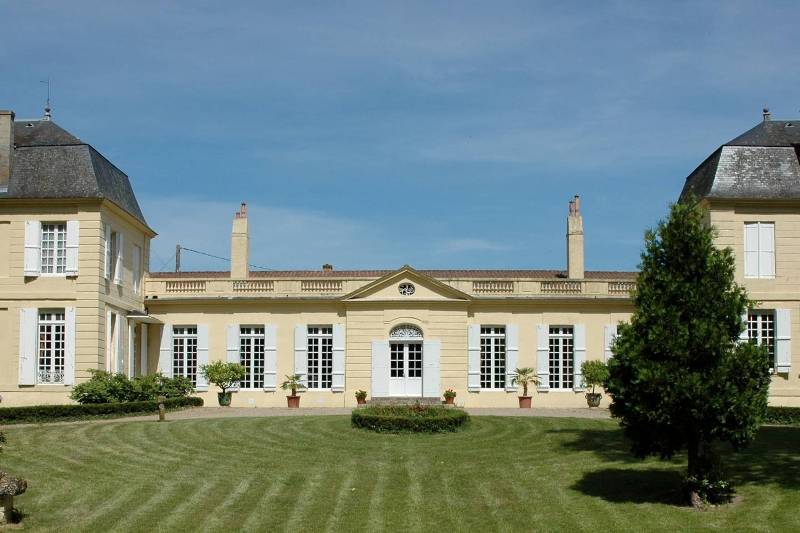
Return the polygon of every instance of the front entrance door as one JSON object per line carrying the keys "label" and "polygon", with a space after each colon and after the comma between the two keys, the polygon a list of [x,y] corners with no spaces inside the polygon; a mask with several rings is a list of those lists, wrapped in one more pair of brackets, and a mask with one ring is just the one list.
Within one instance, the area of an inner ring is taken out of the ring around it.
{"label": "front entrance door", "polygon": [[423,344],[419,342],[391,342],[390,347],[390,358],[389,395],[393,397],[422,397],[422,378]]}

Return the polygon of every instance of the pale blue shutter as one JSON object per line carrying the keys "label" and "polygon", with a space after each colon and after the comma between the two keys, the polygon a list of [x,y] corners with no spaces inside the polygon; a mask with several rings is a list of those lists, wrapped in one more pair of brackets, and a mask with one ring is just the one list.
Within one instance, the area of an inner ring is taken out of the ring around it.
{"label": "pale blue shutter", "polygon": [[[226,359],[228,363],[234,363],[239,364],[241,360],[240,357],[240,324],[230,324],[226,326]],[[236,392],[240,389],[238,384],[229,389]]]}
{"label": "pale blue shutter", "polygon": [[67,276],[78,276],[79,254],[79,242],[80,226],[78,220],[70,220],[66,222],[66,264],[65,271]]}
{"label": "pale blue shutter", "polygon": [[275,391],[277,386],[277,325],[265,324],[265,346],[264,383],[264,391]]}
{"label": "pale blue shutter", "polygon": [[539,381],[538,390],[544,391],[549,390],[549,326],[545,324],[539,324],[537,327],[537,374]]}
{"label": "pale blue shutter", "polygon": [[341,324],[333,324],[332,367],[332,392],[343,392],[345,389],[345,344],[346,340],[345,333],[345,326]]}
{"label": "pale blue shutter", "polygon": [[505,328],[506,334],[506,372],[505,389],[508,393],[517,391],[517,386],[514,380],[516,376],[516,369],[518,365],[519,337],[519,332],[517,324],[507,324]]}
{"label": "pale blue shutter", "polygon": [[468,390],[472,392],[476,392],[481,390],[480,371],[480,325],[468,325]]}
{"label": "pale blue shutter", "polygon": [[127,329],[125,317],[119,313],[115,313],[116,319],[115,318],[116,330],[116,368],[115,373],[124,373],[125,353],[126,342],[125,341],[125,336]]}
{"label": "pale blue shutter", "polygon": [[573,327],[574,343],[574,349],[573,353],[574,357],[573,378],[573,391],[583,391],[584,389],[582,370],[581,366],[586,359],[586,332],[585,325],[578,324]]}
{"label": "pale blue shutter", "polygon": [[76,341],[76,307],[67,307],[65,310],[65,350],[63,385],[73,385],[75,381],[75,363]]}
{"label": "pale blue shutter", "polygon": [[29,277],[35,277],[40,275],[41,267],[41,253],[40,249],[41,233],[41,225],[40,221],[25,221],[24,254],[24,276]]}
{"label": "pale blue shutter", "polygon": [[112,233],[110,224],[103,224],[103,251],[104,277],[107,281],[111,279],[112,264],[111,249],[112,245],[111,240]]}
{"label": "pale blue shutter", "polygon": [[20,308],[20,315],[19,356],[19,366],[18,385],[36,385],[38,330],[38,308]]}
{"label": "pale blue shutter", "polygon": [[172,339],[173,331],[172,325],[168,324],[163,324],[162,329],[160,342],[159,361],[159,370],[165,377],[173,377],[173,343]]}
{"label": "pale blue shutter", "polygon": [[781,373],[789,373],[791,369],[791,318],[790,309],[776,309],[775,351],[776,360],[775,365],[776,372]]}
{"label": "pale blue shutter", "polygon": [[196,384],[195,389],[202,392],[208,390],[208,383],[201,371],[202,366],[209,364],[209,329],[208,325],[202,324],[197,324],[197,365]]}
{"label": "pale blue shutter", "polygon": [[607,325],[604,329],[604,361],[607,362],[613,357],[612,347],[617,334],[617,325]]}
{"label": "pale blue shutter", "polygon": [[122,232],[118,231],[116,234],[116,242],[117,250],[115,267],[114,272],[114,282],[117,286],[123,284],[124,274],[124,237]]}
{"label": "pale blue shutter", "polygon": [[308,326],[305,324],[295,325],[294,356],[294,373],[300,377],[300,381],[305,388],[308,385],[307,374],[308,357],[307,352],[308,347],[307,342]]}
{"label": "pale blue shutter", "polygon": [[372,348],[371,358],[372,368],[372,387],[371,396],[374,398],[389,396],[389,360],[390,346],[388,341],[372,341]]}
{"label": "pale blue shutter", "polygon": [[437,340],[423,341],[423,397],[430,398],[439,398],[441,394],[440,362],[441,342]]}

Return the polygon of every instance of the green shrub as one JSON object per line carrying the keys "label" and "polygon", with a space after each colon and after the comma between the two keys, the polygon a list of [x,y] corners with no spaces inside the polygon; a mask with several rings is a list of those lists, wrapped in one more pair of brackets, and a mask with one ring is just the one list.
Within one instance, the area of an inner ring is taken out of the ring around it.
{"label": "green shrub", "polygon": [[356,409],[352,412],[351,421],[353,427],[368,429],[379,432],[423,432],[427,433],[446,432],[452,432],[457,430],[469,421],[469,416],[464,410],[434,406],[424,406],[418,404],[409,406],[374,406]]}
{"label": "green shrub", "polygon": [[[0,408],[0,425],[22,423],[38,423],[88,419],[99,417],[111,417],[135,414],[154,413],[158,411],[158,401],[145,401],[58,405],[47,405]],[[164,403],[167,409],[175,409],[190,406],[203,406],[203,398],[195,397],[168,398]]]}
{"label": "green shrub", "polygon": [[764,423],[780,425],[791,425],[800,424],[800,408],[796,407],[790,407],[768,406],[767,409]]}
{"label": "green shrub", "polygon": [[93,404],[126,402],[149,401],[156,400],[158,396],[164,396],[168,398],[184,397],[189,395],[193,389],[191,382],[188,378],[181,376],[174,378],[170,378],[158,373],[145,376],[138,376],[132,379],[122,374],[114,374],[100,370],[90,370],[91,376],[90,380],[75,386],[70,396],[74,400],[82,404]]}
{"label": "green shrub", "polygon": [[603,361],[597,360],[592,360],[588,361],[584,361],[581,366],[581,370],[583,378],[584,385],[592,388],[592,392],[594,395],[596,386],[604,387],[609,378],[609,373],[608,366]]}
{"label": "green shrub", "polygon": [[202,365],[200,370],[203,376],[210,382],[222,389],[223,393],[236,386],[246,377],[246,368],[242,365],[238,363],[219,361],[215,361],[209,364]]}

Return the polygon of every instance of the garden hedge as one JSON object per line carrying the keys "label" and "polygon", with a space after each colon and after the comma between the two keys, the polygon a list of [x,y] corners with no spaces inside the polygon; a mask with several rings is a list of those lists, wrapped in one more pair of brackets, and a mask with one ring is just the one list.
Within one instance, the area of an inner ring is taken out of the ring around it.
{"label": "garden hedge", "polygon": [[796,407],[787,407],[769,406],[767,409],[767,413],[764,422],[768,424],[785,425],[800,424],[800,408]]}
{"label": "garden hedge", "polygon": [[457,430],[469,421],[469,415],[461,409],[430,406],[381,406],[358,408],[352,411],[351,422],[353,427],[368,429],[379,432],[423,432],[427,433],[446,432],[452,432]]}
{"label": "garden hedge", "polygon": [[[158,411],[158,401],[139,401],[135,402],[128,402],[89,404],[46,405],[0,408],[0,425],[24,423],[38,423],[97,418],[108,418],[136,414],[154,413]],[[167,410],[191,406],[203,406],[203,398],[195,397],[168,398],[164,403]]]}

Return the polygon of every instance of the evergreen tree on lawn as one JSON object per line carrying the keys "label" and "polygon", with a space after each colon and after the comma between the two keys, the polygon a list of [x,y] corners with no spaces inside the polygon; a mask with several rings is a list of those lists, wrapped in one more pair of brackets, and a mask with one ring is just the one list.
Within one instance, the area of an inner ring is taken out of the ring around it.
{"label": "evergreen tree on lawn", "polygon": [[734,282],[735,262],[732,250],[713,246],[714,230],[704,222],[705,212],[690,202],[673,205],[668,219],[646,234],[634,299],[635,311],[629,324],[620,324],[609,366],[608,391],[612,397],[611,414],[619,419],[635,456],[657,455],[666,460],[685,448],[688,456],[688,489],[695,504],[700,499],[711,499],[714,485],[724,493],[729,486],[719,472],[719,443],[728,442],[737,450],[753,439],[766,410],[771,364],[765,348],[738,339],[744,327],[742,318],[751,304],[744,289]]}

